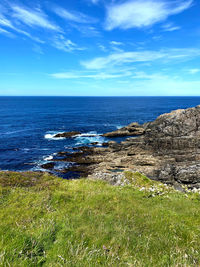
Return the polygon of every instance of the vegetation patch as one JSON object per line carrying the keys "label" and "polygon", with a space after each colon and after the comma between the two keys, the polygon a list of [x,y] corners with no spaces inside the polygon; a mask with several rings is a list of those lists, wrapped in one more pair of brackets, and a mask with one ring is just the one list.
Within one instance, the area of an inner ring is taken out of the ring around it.
{"label": "vegetation patch", "polygon": [[[126,178],[130,181],[129,185],[121,186],[112,186],[103,181],[83,179],[77,180],[64,180],[47,174],[35,173],[0,172],[0,266],[72,266],[76,267],[89,266],[200,266],[200,227],[200,198],[198,193],[183,193],[166,189],[165,194],[156,194],[150,191],[150,188],[159,187],[160,183],[152,181],[138,173],[134,174],[130,172],[125,173]],[[155,197],[149,197],[152,193]]]}

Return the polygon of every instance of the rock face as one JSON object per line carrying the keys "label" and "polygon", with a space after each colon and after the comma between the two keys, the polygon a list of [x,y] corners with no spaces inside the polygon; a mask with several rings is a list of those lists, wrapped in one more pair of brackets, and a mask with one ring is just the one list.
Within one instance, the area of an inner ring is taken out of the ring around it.
{"label": "rock face", "polygon": [[132,123],[127,126],[122,128],[115,131],[110,132],[102,135],[105,137],[117,137],[132,136],[136,136],[143,135],[144,133],[144,127],[135,122],[133,123]]}
{"label": "rock face", "polygon": [[173,137],[173,138],[185,136],[191,137],[194,136],[200,136],[200,106],[197,106],[197,107],[184,110],[184,109],[175,110],[170,113],[164,114],[160,116],[153,122],[147,123],[146,126],[148,135],[146,136],[152,136],[159,135],[159,137]]}
{"label": "rock face", "polygon": [[81,133],[79,132],[74,131],[70,132],[66,132],[57,134],[53,137],[57,138],[64,137],[64,138],[68,138],[73,137]]}
{"label": "rock face", "polygon": [[65,160],[77,162],[85,176],[88,174],[94,177],[96,173],[113,173],[120,172],[127,170],[137,171],[142,173],[152,179],[161,181],[165,183],[175,185],[182,184],[186,184],[190,187],[200,187],[200,106],[183,110],[177,110],[170,113],[159,116],[155,121],[139,125],[135,123],[129,125],[117,131],[103,135],[108,137],[119,136],[126,136],[135,135],[120,143],[114,142],[108,142],[108,147],[103,147],[81,148],[82,153],[81,157],[86,157],[81,159],[78,154],[72,155]]}

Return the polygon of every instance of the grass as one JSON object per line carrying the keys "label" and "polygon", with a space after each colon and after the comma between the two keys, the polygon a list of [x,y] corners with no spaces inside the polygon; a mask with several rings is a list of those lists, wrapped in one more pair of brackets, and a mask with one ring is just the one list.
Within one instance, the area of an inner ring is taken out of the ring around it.
{"label": "grass", "polygon": [[192,193],[186,194],[165,189],[167,193],[154,195],[147,190],[140,190],[138,186],[155,186],[160,185],[139,174],[126,173],[126,178],[133,182],[123,187],[112,186],[104,182],[84,179],[66,181],[48,174],[28,173],[0,172],[0,266],[68,266],[72,267],[99,266],[200,266],[200,195]]}

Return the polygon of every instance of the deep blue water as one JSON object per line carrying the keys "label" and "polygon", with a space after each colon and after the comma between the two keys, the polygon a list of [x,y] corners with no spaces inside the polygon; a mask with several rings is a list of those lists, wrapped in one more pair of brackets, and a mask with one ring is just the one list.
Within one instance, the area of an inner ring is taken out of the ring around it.
{"label": "deep blue water", "polygon": [[[175,109],[192,107],[200,104],[200,97],[0,97],[0,170],[39,170],[41,163],[47,162],[46,159],[54,153],[61,151],[69,150],[73,147],[87,144],[97,141],[101,143],[107,140],[97,135],[119,128],[135,121],[142,123],[153,120],[161,114]],[[64,139],[54,140],[53,134],[65,131],[79,131],[82,133],[93,133],[94,137],[81,136],[71,139]],[[61,162],[56,168],[62,168],[63,166]]]}

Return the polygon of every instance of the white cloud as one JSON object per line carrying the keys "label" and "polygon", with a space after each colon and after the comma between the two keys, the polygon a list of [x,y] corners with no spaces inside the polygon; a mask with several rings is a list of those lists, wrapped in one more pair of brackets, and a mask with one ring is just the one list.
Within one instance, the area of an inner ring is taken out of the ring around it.
{"label": "white cloud", "polygon": [[182,12],[192,6],[193,0],[179,0],[175,1],[159,0],[131,0],[118,4],[112,4],[107,6],[107,15],[105,27],[107,30],[111,30],[115,28],[127,29],[132,28],[140,28],[144,27],[151,26],[156,23],[166,20],[169,16],[177,14]]}
{"label": "white cloud", "polygon": [[125,77],[129,76],[133,73],[127,71],[126,72],[114,73],[101,72],[99,73],[94,73],[76,72],[62,72],[58,73],[50,74],[51,77],[59,79],[78,79],[82,78],[91,79],[98,79],[102,80],[109,79],[113,79]]}
{"label": "white cloud", "polygon": [[55,13],[59,16],[66,20],[75,22],[80,23],[92,23],[96,22],[96,19],[90,17],[80,12],[75,12],[69,11],[63,8],[59,7],[55,7],[54,10]]}
{"label": "white cloud", "polygon": [[0,25],[4,27],[14,28],[13,27],[13,26],[11,22],[6,18],[4,16],[0,15]]}
{"label": "white cloud", "polygon": [[[11,29],[16,32],[22,34],[31,39],[39,43],[45,43],[45,42],[41,40],[37,37],[32,36],[31,34],[14,26],[13,23],[2,15],[0,15],[0,26],[1,24],[3,28],[4,27]],[[12,33],[7,31],[8,30],[2,29],[1,28],[1,33],[4,33],[8,35],[8,36],[13,38],[15,36]]]}
{"label": "white cloud", "polygon": [[72,40],[67,39],[62,35],[57,35],[57,37],[56,35],[52,41],[52,46],[53,46],[58,49],[66,52],[71,52],[75,50],[85,50],[85,48],[81,47],[80,47],[76,44],[71,41]]}
{"label": "white cloud", "polygon": [[60,27],[55,24],[54,23],[49,21],[47,15],[43,13],[40,9],[33,9],[35,10],[24,8],[19,6],[13,5],[12,8],[13,12],[14,10],[13,17],[17,19],[23,23],[29,26],[34,27],[39,27],[54,31],[61,31]]}
{"label": "white cloud", "polygon": [[188,70],[189,73],[192,74],[196,74],[200,72],[200,69],[195,69],[197,68]]}
{"label": "white cloud", "polygon": [[14,38],[15,36],[15,35],[8,31],[2,28],[0,28],[0,34],[3,34],[9,36],[9,37]]}
{"label": "white cloud", "polygon": [[181,27],[180,26],[176,26],[171,23],[169,23],[162,26],[162,27],[164,31],[169,31],[170,32],[181,29]]}
{"label": "white cloud", "polygon": [[86,37],[94,37],[99,36],[102,34],[94,27],[89,25],[83,24],[70,23],[70,27],[74,28],[75,29],[81,33],[81,35],[85,36]]}
{"label": "white cloud", "polygon": [[109,68],[113,66],[118,66],[129,63],[138,63],[151,62],[159,60],[161,60],[164,62],[168,62],[171,60],[188,60],[194,57],[199,56],[200,56],[200,49],[165,49],[158,51],[151,51],[145,50],[141,51],[127,52],[114,53],[109,55],[105,57],[98,57],[88,61],[83,61],[82,60],[81,65],[88,69],[100,69]]}
{"label": "white cloud", "polygon": [[105,45],[99,44],[98,43],[98,47],[101,51],[105,52],[109,51],[108,50]]}
{"label": "white cloud", "polygon": [[121,42],[115,41],[111,41],[110,44],[112,45],[119,46],[124,44]]}

